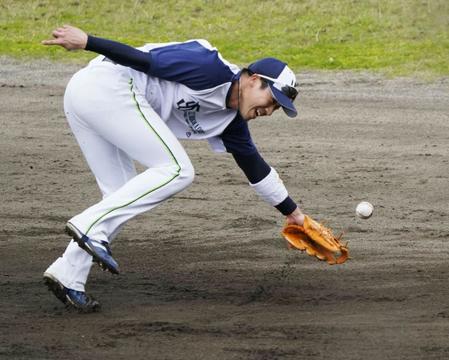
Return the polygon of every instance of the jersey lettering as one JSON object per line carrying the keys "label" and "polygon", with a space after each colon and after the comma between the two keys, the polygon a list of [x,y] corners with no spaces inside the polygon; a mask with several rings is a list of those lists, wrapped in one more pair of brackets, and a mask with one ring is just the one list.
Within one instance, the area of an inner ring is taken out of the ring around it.
{"label": "jersey lettering", "polygon": [[183,112],[183,116],[186,123],[194,134],[204,134],[204,131],[198,123],[196,119],[196,113],[199,112],[200,108],[199,102],[191,101],[186,102],[183,98],[177,102],[177,109]]}

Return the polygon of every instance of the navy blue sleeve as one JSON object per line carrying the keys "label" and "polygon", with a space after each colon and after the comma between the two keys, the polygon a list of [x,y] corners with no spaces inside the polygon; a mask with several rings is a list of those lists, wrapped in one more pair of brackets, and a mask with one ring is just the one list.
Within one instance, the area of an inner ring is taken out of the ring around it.
{"label": "navy blue sleeve", "polygon": [[150,50],[151,64],[149,75],[176,82],[183,84],[194,90],[201,90],[215,87],[224,83],[232,81],[234,74],[229,67],[220,59],[217,51],[206,48],[197,41],[188,42],[164,46]]}
{"label": "navy blue sleeve", "polygon": [[227,152],[238,155],[251,155],[257,152],[257,148],[253,142],[249,130],[247,121],[245,120],[238,114],[230,124],[226,128],[220,136],[222,140]]}
{"label": "navy blue sleeve", "polygon": [[279,204],[275,206],[282,214],[286,216],[291,214],[297,207],[296,203],[288,196],[284,201]]}
{"label": "navy blue sleeve", "polygon": [[248,122],[245,120],[238,114],[230,124],[226,128],[220,136],[222,140],[227,152],[231,153],[239,167],[243,170],[249,181],[254,184],[258,182],[268,175],[271,170],[270,166],[265,161],[259,153],[255,145],[252,140],[248,126]]}
{"label": "navy blue sleeve", "polygon": [[144,52],[127,45],[114,41],[88,35],[88,39],[86,47],[86,50],[95,52],[105,56],[114,62],[124,66],[130,67],[138,71],[148,73],[150,70],[150,57],[148,52]]}
{"label": "navy blue sleeve", "polygon": [[144,52],[122,43],[88,35],[86,50],[95,52],[105,56],[114,62],[123,65],[159,78],[184,84],[194,90],[201,90],[215,87],[224,83],[232,81],[234,74],[228,65],[223,62],[218,55],[218,51],[206,48],[197,41],[193,41],[154,48],[149,52]]}
{"label": "navy blue sleeve", "polygon": [[254,184],[259,182],[269,174],[271,170],[270,166],[267,164],[258,152],[251,155],[244,155],[232,154],[237,164],[242,170],[244,172],[250,183]]}

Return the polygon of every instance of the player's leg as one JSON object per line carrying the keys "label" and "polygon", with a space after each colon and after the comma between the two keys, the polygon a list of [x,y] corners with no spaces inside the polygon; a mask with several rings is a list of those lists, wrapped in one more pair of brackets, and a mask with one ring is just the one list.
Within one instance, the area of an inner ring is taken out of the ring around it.
{"label": "player's leg", "polygon": [[[155,111],[150,106],[143,95],[135,87],[126,72],[118,76],[113,64],[106,66],[93,67],[91,74],[86,73],[79,87],[80,91],[74,91],[74,99],[82,99],[83,106],[77,109],[77,113],[106,140],[124,151],[132,158],[138,161],[149,169],[130,180],[115,192],[70,220],[72,224],[84,234],[96,241],[109,241],[110,236],[125,222],[136,215],[149,210],[189,185],[193,179],[193,168],[189,159],[182,146]],[[83,91],[86,88],[90,89],[88,98]]]}
{"label": "player's leg", "polygon": [[[88,164],[94,175],[104,198],[118,189],[129,180],[136,175],[134,164],[127,154],[105,140],[97,134],[86,124],[76,116],[68,104],[66,104],[65,108],[68,121],[73,132],[86,159]],[[69,244],[62,256],[57,259],[45,272],[51,275],[67,288],[79,291],[83,291],[92,265],[92,256],[79,247],[77,243],[72,240]],[[115,234],[111,234],[110,241],[114,238]]]}

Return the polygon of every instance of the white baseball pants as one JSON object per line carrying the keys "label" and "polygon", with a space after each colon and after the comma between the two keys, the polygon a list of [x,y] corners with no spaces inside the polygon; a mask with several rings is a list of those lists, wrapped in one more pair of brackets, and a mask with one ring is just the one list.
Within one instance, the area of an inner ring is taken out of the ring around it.
{"label": "white baseball pants", "polygon": [[[69,220],[77,228],[92,239],[99,241],[111,241],[126,221],[139,214],[151,209],[191,184],[194,176],[194,170],[189,158],[181,144],[159,116],[151,107],[141,92],[134,87],[132,78],[123,67],[107,62],[92,62],[89,66],[76,73],[69,82],[64,96],[64,107],[67,119],[103,195],[103,199]],[[65,286],[83,292],[92,263],[92,258],[72,240],[63,255],[56,260],[46,271],[55,277]],[[148,168],[144,172],[137,174],[134,166],[133,159]]]}

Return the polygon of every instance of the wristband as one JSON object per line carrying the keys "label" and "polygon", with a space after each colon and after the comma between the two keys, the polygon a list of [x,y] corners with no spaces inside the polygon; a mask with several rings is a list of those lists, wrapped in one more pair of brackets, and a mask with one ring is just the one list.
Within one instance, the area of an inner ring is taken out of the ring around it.
{"label": "wristband", "polygon": [[278,205],[285,200],[288,196],[287,190],[275,169],[271,167],[270,173],[264,178],[260,181],[254,184],[249,184],[263,200],[274,206]]}

